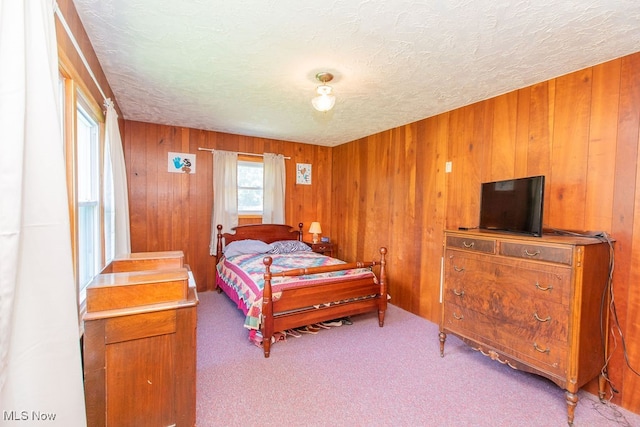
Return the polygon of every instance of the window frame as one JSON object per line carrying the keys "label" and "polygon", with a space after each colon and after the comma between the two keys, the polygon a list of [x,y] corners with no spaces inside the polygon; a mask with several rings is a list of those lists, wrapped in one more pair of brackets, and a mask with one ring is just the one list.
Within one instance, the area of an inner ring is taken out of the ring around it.
{"label": "window frame", "polygon": [[78,160],[78,137],[77,133],[78,111],[78,105],[97,124],[98,150],[96,163],[98,170],[97,182],[98,218],[98,242],[99,256],[97,257],[96,274],[103,270],[106,265],[105,250],[105,220],[104,175],[105,137],[106,132],[105,115],[71,63],[65,55],[59,55],[59,74],[61,93],[60,92],[62,134],[64,146],[63,148],[66,168],[69,217],[73,268],[79,317],[79,326],[82,333],[82,316],[86,309],[86,293],[81,293],[79,274],[79,229]]}
{"label": "window frame", "polygon": [[[88,107],[88,103],[83,94],[79,92],[76,104],[76,130],[84,122],[89,125],[88,141],[85,141],[80,132],[76,131],[75,151],[77,156],[76,203],[78,258],[77,284],[79,293],[79,300],[83,301],[86,297],[86,288],[90,282],[103,268],[105,264],[106,252],[104,231],[105,227],[103,179],[104,170],[102,166],[104,159],[104,151],[102,145],[103,140],[101,136],[100,123]],[[82,255],[87,256],[93,252],[92,260],[87,259],[85,263],[91,266],[89,276],[82,276]],[[87,158],[79,156],[82,150],[81,143],[89,142],[89,152]],[[92,251],[81,251],[83,241],[83,237],[89,241]],[[90,225],[92,236],[83,236],[83,226]],[[81,213],[86,210],[92,218],[83,225],[83,220],[86,214]],[[82,185],[88,175],[90,180],[88,191],[86,186]],[[89,170],[85,169],[84,162],[89,162]]]}
{"label": "window frame", "polygon": [[[264,178],[261,187],[258,187],[262,190],[263,204],[262,208],[259,212],[257,211],[241,211],[239,203],[238,204],[238,219],[261,219],[263,215],[264,205]],[[242,163],[253,163],[261,165],[264,177],[264,162],[261,157],[242,155],[238,155],[238,167]],[[241,188],[241,187],[238,178],[237,191],[238,196]]]}

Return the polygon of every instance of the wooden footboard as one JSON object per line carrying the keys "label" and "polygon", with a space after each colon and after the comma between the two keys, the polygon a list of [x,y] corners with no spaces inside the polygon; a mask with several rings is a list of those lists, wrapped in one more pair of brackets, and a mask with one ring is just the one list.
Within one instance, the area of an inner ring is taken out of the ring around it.
{"label": "wooden footboard", "polygon": [[[264,277],[265,281],[263,292],[262,313],[262,328],[264,356],[269,357],[272,338],[275,332],[347,316],[365,313],[377,310],[379,326],[382,327],[387,306],[386,257],[387,249],[380,247],[380,261],[348,263],[324,267],[301,268],[273,274],[270,269],[272,262],[271,257],[267,256],[263,260],[266,269]],[[272,282],[273,277],[291,277],[360,268],[380,267],[377,276],[346,278],[328,283],[283,290],[277,300],[273,299]]]}

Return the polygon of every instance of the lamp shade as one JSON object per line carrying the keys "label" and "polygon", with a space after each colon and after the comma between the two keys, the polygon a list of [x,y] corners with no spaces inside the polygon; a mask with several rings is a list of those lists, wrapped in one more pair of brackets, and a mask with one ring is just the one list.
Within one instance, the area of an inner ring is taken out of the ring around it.
{"label": "lamp shade", "polygon": [[309,229],[309,233],[316,234],[318,234],[322,233],[321,227],[319,223],[320,222],[312,222]]}

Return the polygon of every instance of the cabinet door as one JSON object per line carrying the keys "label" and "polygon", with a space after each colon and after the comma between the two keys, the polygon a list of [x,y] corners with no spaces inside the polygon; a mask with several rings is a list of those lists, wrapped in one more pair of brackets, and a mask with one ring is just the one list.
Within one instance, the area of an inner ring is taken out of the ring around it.
{"label": "cabinet door", "polygon": [[175,381],[176,329],[176,310],[166,310],[107,319],[105,334],[105,380],[108,426],[163,426],[175,424],[175,401],[176,385]]}
{"label": "cabinet door", "polygon": [[107,426],[168,426],[176,423],[174,403],[175,387],[175,371],[173,359],[176,350],[174,346],[174,333],[110,344],[106,346],[106,358]]}

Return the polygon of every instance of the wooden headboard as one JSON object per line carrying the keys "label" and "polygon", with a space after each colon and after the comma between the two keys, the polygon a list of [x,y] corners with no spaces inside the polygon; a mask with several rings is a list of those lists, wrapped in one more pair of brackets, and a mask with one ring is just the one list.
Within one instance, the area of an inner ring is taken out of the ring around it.
{"label": "wooden headboard", "polygon": [[281,240],[297,240],[302,241],[303,235],[303,223],[299,223],[297,231],[293,226],[278,224],[253,224],[234,227],[235,234],[226,233],[222,233],[222,225],[217,225],[217,246],[216,250],[218,259],[222,256],[223,238],[225,245],[237,240],[253,239],[262,241],[266,243],[272,243]]}

